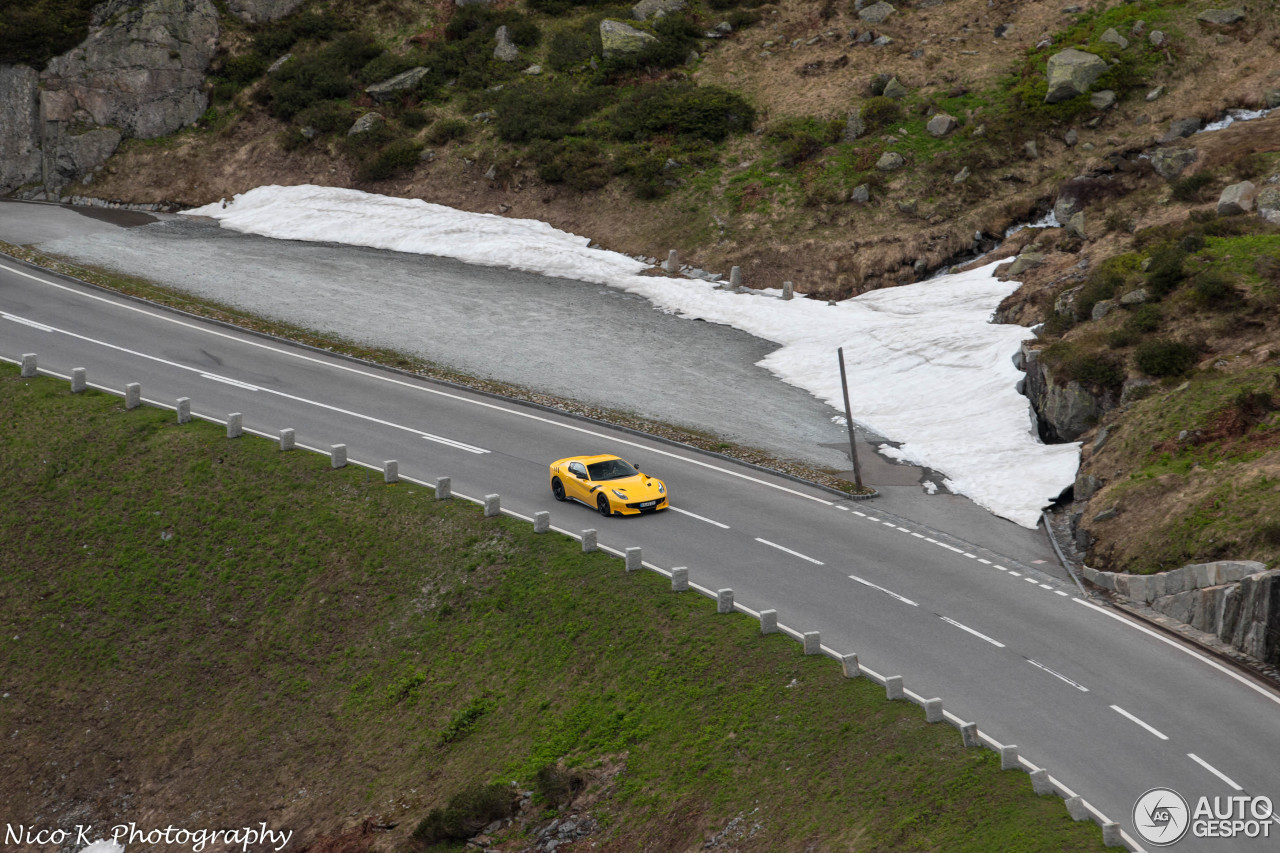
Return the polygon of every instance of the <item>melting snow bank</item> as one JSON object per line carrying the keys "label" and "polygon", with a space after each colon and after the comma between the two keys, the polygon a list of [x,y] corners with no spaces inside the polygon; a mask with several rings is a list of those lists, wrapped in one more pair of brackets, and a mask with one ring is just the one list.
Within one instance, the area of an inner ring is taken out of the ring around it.
{"label": "melting snow bank", "polygon": [[1022,375],[1011,362],[1022,341],[1032,335],[1023,327],[989,323],[993,311],[1019,284],[994,279],[997,262],[974,270],[874,292],[834,305],[807,299],[784,301],[755,293],[739,294],[717,289],[712,282],[636,275],[647,266],[625,255],[587,248],[589,241],[540,222],[464,212],[415,200],[384,197],[351,190],[305,186],[259,188],[221,203],[185,212],[220,219],[225,228],[277,238],[332,242],[451,257],[475,264],[505,267],[605,284],[647,297],[660,308],[690,318],[726,324],[781,345],[760,364],[839,410],[843,407],[835,349],[844,346],[856,421],[902,446],[884,451],[896,458],[946,473],[946,487],[1021,525],[1034,528],[1042,508],[1073,482],[1078,464],[1079,444],[1043,445],[1037,437],[1029,401],[1015,390]]}

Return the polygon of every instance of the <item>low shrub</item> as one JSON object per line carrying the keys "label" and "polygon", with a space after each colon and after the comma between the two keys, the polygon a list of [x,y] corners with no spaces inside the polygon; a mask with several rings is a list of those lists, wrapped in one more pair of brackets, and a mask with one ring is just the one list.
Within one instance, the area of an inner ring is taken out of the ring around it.
{"label": "low shrub", "polygon": [[470,126],[466,121],[459,119],[442,119],[435,122],[426,133],[426,141],[432,144],[443,144],[453,141],[462,140],[468,137],[470,133]]}
{"label": "low shrub", "polygon": [[271,113],[278,118],[288,119],[305,109],[322,101],[344,98],[351,94],[354,88],[352,74],[382,53],[381,49],[365,36],[347,33],[324,47],[292,60],[281,67],[270,79],[269,88]]}
{"label": "low shrub", "polygon": [[426,127],[432,120],[430,114],[422,109],[411,108],[406,110],[401,114],[400,119],[406,128],[417,130]]}
{"label": "low shrub", "polygon": [[1200,201],[1203,190],[1215,181],[1211,173],[1205,171],[1201,171],[1184,178],[1173,181],[1171,185],[1171,194],[1174,199],[1183,202],[1192,203]]}
{"label": "low shrub", "polygon": [[1197,360],[1198,354],[1196,348],[1182,342],[1167,340],[1151,340],[1138,345],[1134,355],[1136,364],[1142,371],[1153,377],[1178,376],[1187,373]]}
{"label": "low shrub", "polygon": [[865,101],[860,110],[860,116],[866,125],[868,132],[878,131],[893,123],[900,121],[902,117],[902,110],[898,102],[893,99],[878,95]]}
{"label": "low shrub", "polygon": [[1149,290],[1157,297],[1163,297],[1179,286],[1185,279],[1184,261],[1187,253],[1178,246],[1173,244],[1164,244],[1151,253],[1146,282]]}
{"label": "low shrub", "polygon": [[364,65],[358,73],[359,80],[366,85],[370,85],[384,81],[413,68],[422,66],[426,64],[426,58],[424,54],[417,52],[401,55],[387,51],[376,57]]}
{"label": "low shrub", "polygon": [[597,190],[608,183],[612,174],[611,161],[599,144],[591,140],[577,139],[566,139],[554,141],[541,141],[530,152],[537,165],[537,172],[541,180],[551,184],[563,184],[580,191]]}
{"label": "low shrub", "polygon": [[8,0],[0,4],[0,65],[25,64],[40,70],[52,59],[84,41],[89,31],[92,9],[99,4],[99,0]]}
{"label": "low shrub", "polygon": [[592,34],[578,30],[559,31],[553,35],[548,46],[547,61],[550,68],[555,71],[563,71],[580,66],[588,62],[595,53],[595,47]]}
{"label": "low shrub", "polygon": [[823,120],[809,117],[798,117],[782,120],[768,129],[765,136],[778,150],[778,165],[785,167],[792,167],[814,156],[825,147],[838,141],[844,124],[842,121]]}
{"label": "low shrub", "polygon": [[451,797],[446,807],[434,809],[414,829],[413,838],[428,845],[446,841],[463,841],[472,837],[491,822],[512,816],[516,809],[516,798],[514,792],[507,786],[496,783],[487,785],[477,785],[466,789]]}
{"label": "low shrub", "polygon": [[497,114],[496,129],[500,138],[508,142],[525,142],[537,139],[558,139],[572,134],[580,123],[599,109],[610,95],[609,91],[598,89],[576,90],[565,84],[538,82],[506,89],[500,94],[496,107]]}
{"label": "low shrub", "polygon": [[586,786],[586,777],[581,771],[571,770],[557,764],[549,764],[539,769],[535,775],[533,789],[542,802],[556,807],[569,801]]}
{"label": "low shrub", "polygon": [[1150,304],[1143,304],[1133,311],[1126,319],[1124,323],[1125,328],[1136,333],[1149,333],[1157,330],[1164,318],[1158,306]]}
{"label": "low shrub", "polygon": [[304,12],[284,20],[261,26],[253,38],[252,45],[253,51],[266,59],[271,60],[286,53],[299,41],[309,40],[320,41],[326,40],[345,30],[346,26],[339,17],[331,13],[320,13]]}
{"label": "low shrub", "polygon": [[1205,270],[1196,276],[1192,283],[1191,290],[1193,296],[1198,303],[1209,308],[1222,309],[1231,307],[1241,302],[1241,297],[1234,287],[1230,279],[1224,274],[1216,270]]}
{"label": "low shrub", "polygon": [[268,61],[259,55],[251,53],[226,57],[222,62],[221,72],[217,76],[222,79],[243,87],[261,77],[266,71],[269,65]]}
{"label": "low shrub", "polygon": [[760,12],[737,9],[728,14],[725,20],[730,24],[735,31],[748,28],[758,23],[761,19]]}
{"label": "low shrub", "polygon": [[601,65],[604,78],[612,80],[624,74],[641,69],[658,69],[675,67],[683,64],[691,51],[695,50],[704,31],[693,19],[684,15],[667,15],[654,22],[653,29],[658,39],[637,52],[606,58]]}
{"label": "low shrub", "polygon": [[296,119],[298,126],[311,127],[324,133],[344,132],[350,128],[356,117],[353,109],[344,103],[336,101],[327,101],[308,108],[297,115]]}
{"label": "low shrub", "polygon": [[1105,354],[1090,352],[1070,352],[1060,365],[1065,377],[1083,384],[1106,388],[1120,387],[1125,378],[1125,373],[1121,364],[1115,359]]}
{"label": "low shrub", "polygon": [[423,146],[412,139],[398,139],[391,142],[383,148],[359,169],[360,180],[372,181],[383,180],[396,176],[412,169],[417,165]]}
{"label": "low shrub", "polygon": [[732,134],[745,132],[753,126],[756,112],[740,95],[715,86],[698,86],[691,84],[664,85],[650,84],[637,88],[627,108],[619,115],[616,131],[621,138],[636,140],[662,134],[719,142]]}

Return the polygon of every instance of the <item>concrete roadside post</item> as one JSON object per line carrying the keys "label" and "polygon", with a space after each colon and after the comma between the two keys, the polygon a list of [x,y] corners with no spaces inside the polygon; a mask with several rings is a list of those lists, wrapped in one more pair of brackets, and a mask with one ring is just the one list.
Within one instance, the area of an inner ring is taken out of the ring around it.
{"label": "concrete roadside post", "polygon": [[398,461],[394,460],[386,460],[384,463],[384,483],[389,484],[393,484],[399,482],[398,467]]}
{"label": "concrete roadside post", "polygon": [[667,260],[662,264],[662,268],[669,273],[674,273],[679,271],[679,257],[676,249],[670,249],[668,255]]}
{"label": "concrete roadside post", "polygon": [[904,685],[902,676],[889,676],[885,678],[886,696],[888,700],[901,700],[905,698]]}
{"label": "concrete roadside post", "polygon": [[1106,822],[1102,824],[1103,843],[1105,847],[1118,847],[1122,848],[1126,847],[1119,824],[1115,822]]}
{"label": "concrete roadside post", "polygon": [[792,281],[783,281],[783,292],[781,298],[785,301],[789,301],[793,299],[794,291],[794,286]]}
{"label": "concrete roadside post", "polygon": [[1008,745],[1000,748],[1001,770],[1017,770],[1021,769],[1018,753],[1018,749],[1016,745]]}
{"label": "concrete roadside post", "polygon": [[1033,790],[1035,794],[1043,796],[1055,794],[1054,787],[1050,779],[1048,771],[1043,768],[1030,772],[1030,774]]}
{"label": "concrete roadside post", "polygon": [[962,723],[960,727],[963,745],[967,748],[975,748],[981,745],[978,735],[977,723],[973,722]]}
{"label": "concrete roadside post", "polygon": [[226,432],[229,439],[241,437],[243,433],[242,413],[230,413],[227,418]]}
{"label": "concrete roadside post", "polygon": [[22,378],[31,378],[37,376],[37,354],[33,353],[24,353],[21,357],[21,369],[20,374]]}
{"label": "concrete roadside post", "polygon": [[805,632],[802,634],[803,652],[806,656],[821,654],[820,632]]}
{"label": "concrete roadside post", "polygon": [[126,410],[131,410],[141,405],[141,387],[139,383],[128,383],[125,387],[125,406]]}
{"label": "concrete roadside post", "polygon": [[732,613],[734,610],[734,597],[732,589],[725,588],[717,591],[717,613],[722,614]]}
{"label": "concrete roadside post", "polygon": [[730,275],[728,285],[728,289],[735,290],[742,285],[741,267],[736,265],[731,267]]}
{"label": "concrete roadside post", "polygon": [[81,393],[85,391],[87,387],[86,368],[80,367],[72,369],[71,376],[71,393]]}
{"label": "concrete roadside post", "polygon": [[281,451],[288,451],[294,449],[295,445],[295,430],[291,428],[285,428],[280,431],[279,436],[279,445]]}
{"label": "concrete roadside post", "polygon": [[347,446],[344,444],[331,445],[331,468],[336,469],[345,467],[347,463]]}
{"label": "concrete roadside post", "polygon": [[436,480],[434,488],[435,496],[435,500],[447,500],[451,498],[451,477],[441,477]]}
{"label": "concrete roadside post", "polygon": [[641,547],[625,548],[624,555],[624,567],[626,572],[632,572],[642,568]]}
{"label": "concrete roadside post", "polygon": [[860,676],[860,667],[857,653],[846,654],[841,657],[842,669],[844,677],[849,678],[856,678]]}
{"label": "concrete roadside post", "polygon": [[767,635],[778,632],[777,617],[777,611],[774,609],[760,611],[761,634]]}
{"label": "concrete roadside post", "polygon": [[491,517],[499,516],[501,514],[500,507],[500,495],[496,494],[489,494],[484,497],[484,517]]}
{"label": "concrete roadside post", "polygon": [[1085,805],[1081,796],[1073,796],[1065,800],[1065,805],[1072,820],[1078,822],[1089,820],[1091,816],[1088,809]]}
{"label": "concrete roadside post", "polygon": [[687,591],[689,587],[688,572],[688,567],[676,567],[672,569],[671,580],[671,587],[673,592],[680,592]]}
{"label": "concrete roadside post", "polygon": [[185,424],[191,421],[191,403],[190,398],[186,397],[176,399],[176,406],[177,422],[180,424]]}
{"label": "concrete roadside post", "polygon": [[549,532],[551,515],[549,511],[540,511],[535,513],[534,518],[534,534],[543,534]]}
{"label": "concrete roadside post", "polygon": [[925,701],[924,705],[927,723],[941,723],[944,719],[942,698],[933,698]]}
{"label": "concrete roadside post", "polygon": [[593,529],[582,530],[581,537],[581,548],[583,553],[590,553],[597,550],[597,531]]}

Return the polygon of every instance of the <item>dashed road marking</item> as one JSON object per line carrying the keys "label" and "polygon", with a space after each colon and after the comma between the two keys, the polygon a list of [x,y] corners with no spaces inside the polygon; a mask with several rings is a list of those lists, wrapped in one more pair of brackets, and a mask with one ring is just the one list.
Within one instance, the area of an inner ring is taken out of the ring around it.
{"label": "dashed road marking", "polygon": [[1164,734],[1152,726],[1131,713],[1118,706],[1113,704],[1111,709],[1145,729],[1152,734],[1162,740],[1169,740],[1168,736]]}
{"label": "dashed road marking", "polygon": [[1032,659],[1027,658],[1027,661],[1034,666],[1068,684],[1083,692],[1089,692],[1087,688],[1082,685],[1046,666]]}
{"label": "dashed road marking", "polygon": [[765,539],[756,537],[755,541],[792,555],[817,565],[825,565],[823,562]]}
{"label": "dashed road marking", "polygon": [[671,505],[669,508],[673,511],[680,514],[705,522],[723,529],[730,529],[728,525],[696,514]]}
{"label": "dashed road marking", "polygon": [[1195,754],[1187,753],[1188,757],[1217,777],[1236,791],[1241,791],[1244,789],[1229,777]]}
{"label": "dashed road marking", "polygon": [[918,603],[899,594],[878,585],[854,575],[850,575],[849,578],[866,586],[873,588],[902,602],[914,607],[919,606]]}
{"label": "dashed road marking", "polygon": [[998,641],[987,635],[945,616],[939,615],[939,618],[948,623],[999,648],[1005,648],[1005,644]]}

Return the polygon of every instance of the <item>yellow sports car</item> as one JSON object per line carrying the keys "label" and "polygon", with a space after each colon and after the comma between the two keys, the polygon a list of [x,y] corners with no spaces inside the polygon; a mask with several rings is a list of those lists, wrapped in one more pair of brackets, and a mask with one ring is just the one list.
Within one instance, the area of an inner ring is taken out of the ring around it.
{"label": "yellow sports car", "polygon": [[616,514],[633,515],[661,510],[668,508],[668,496],[663,481],[641,473],[638,468],[614,455],[594,455],[564,458],[550,465],[550,485],[556,501],[574,500],[595,508],[605,517]]}

